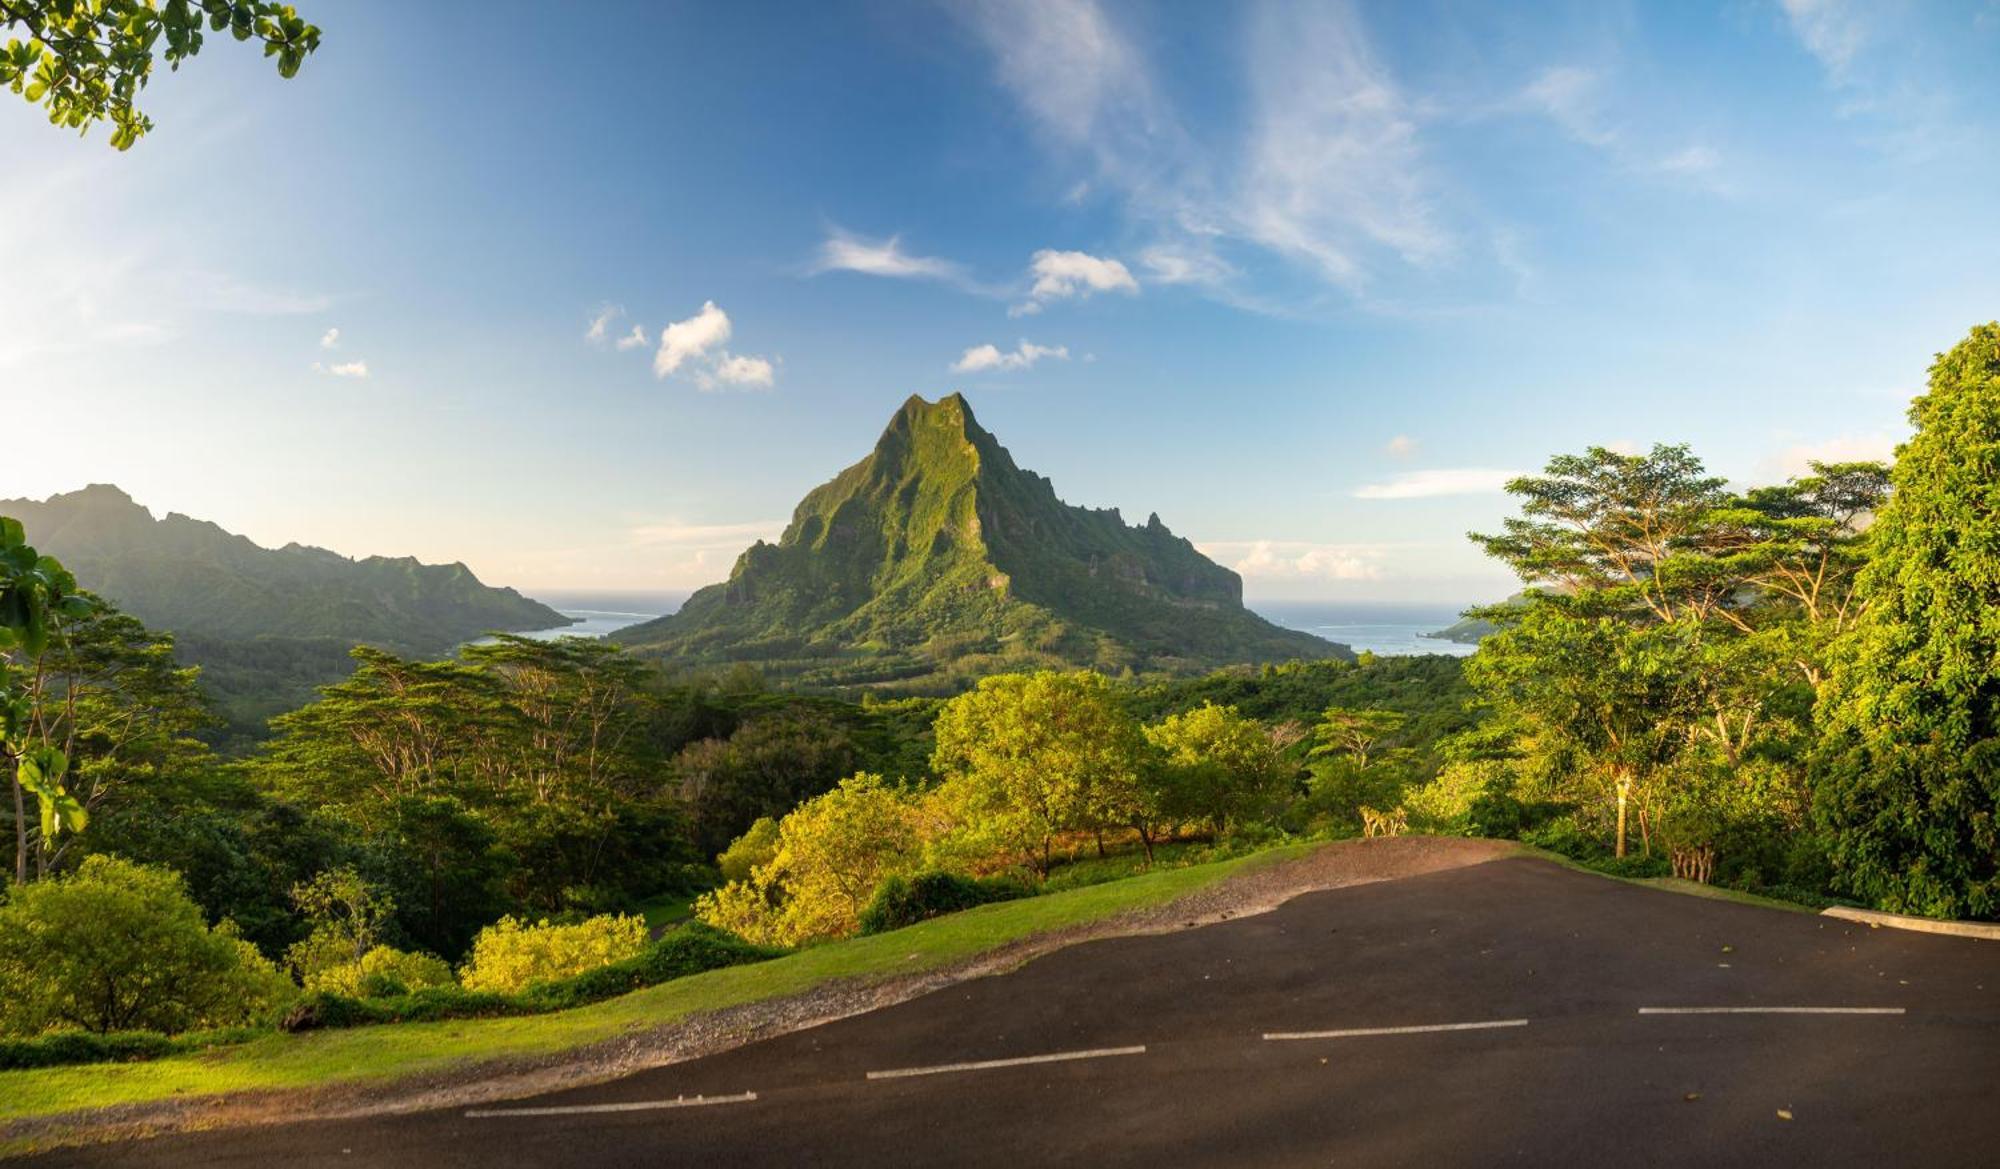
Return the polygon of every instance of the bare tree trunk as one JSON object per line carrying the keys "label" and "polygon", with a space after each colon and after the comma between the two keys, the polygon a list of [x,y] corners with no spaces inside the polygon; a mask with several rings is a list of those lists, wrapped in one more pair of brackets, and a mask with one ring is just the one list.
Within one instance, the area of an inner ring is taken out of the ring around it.
{"label": "bare tree trunk", "polygon": [[1629,780],[1621,778],[1617,786],[1617,831],[1615,853],[1616,858],[1624,858],[1627,853],[1627,812]]}
{"label": "bare tree trunk", "polygon": [[25,885],[27,878],[27,855],[28,849],[25,792],[16,775],[13,782],[14,811],[16,831],[16,844],[15,883]]}

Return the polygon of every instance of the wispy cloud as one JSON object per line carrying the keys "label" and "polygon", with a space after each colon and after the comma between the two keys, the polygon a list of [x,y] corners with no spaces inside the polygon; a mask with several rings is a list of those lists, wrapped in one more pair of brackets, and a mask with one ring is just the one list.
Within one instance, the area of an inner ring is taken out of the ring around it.
{"label": "wispy cloud", "polygon": [[629,332],[619,337],[615,344],[615,348],[621,352],[648,346],[650,342],[642,325],[635,323]]}
{"label": "wispy cloud", "polygon": [[1356,489],[1353,494],[1356,499],[1377,500],[1400,500],[1499,493],[1508,481],[1518,476],[1519,472],[1488,468],[1446,468],[1405,472],[1384,482],[1365,485]]}
{"label": "wispy cloud", "polygon": [[1811,474],[1813,462],[1832,463],[1870,461],[1893,462],[1896,448],[1903,437],[1887,432],[1839,435],[1819,441],[1791,444],[1763,460],[1758,469],[1761,479],[1776,480]]}
{"label": "wispy cloud", "polygon": [[873,240],[835,227],[830,232],[808,272],[814,275],[831,272],[851,272],[884,278],[930,280],[971,289],[975,284],[960,264],[943,258],[914,254],[903,249],[900,234]]}
{"label": "wispy cloud", "polygon": [[973,21],[995,60],[997,78],[1054,149],[1089,166],[1094,187],[1120,193],[1130,213],[1158,236],[1143,262],[1165,282],[1226,288],[1238,269],[1218,256],[1216,244],[1248,245],[1302,264],[1322,277],[1358,293],[1379,265],[1427,265],[1451,254],[1453,241],[1434,211],[1418,145],[1416,112],[1374,53],[1353,6],[1263,5],[1250,21],[1245,68],[1250,94],[1241,150],[1210,151],[1196,142],[1160,89],[1144,56],[1096,0],[994,0],[973,7]]}
{"label": "wispy cloud", "polygon": [[720,524],[689,524],[674,519],[632,526],[628,532],[629,543],[635,546],[675,545],[687,548],[740,548],[758,540],[775,541],[782,533],[786,525],[781,519]]}
{"label": "wispy cloud", "polygon": [[624,316],[624,308],[607,303],[601,306],[590,319],[584,337],[586,342],[594,344],[603,344],[609,335],[609,330],[613,323]]}
{"label": "wispy cloud", "polygon": [[1400,458],[1410,457],[1415,453],[1418,447],[1418,441],[1407,435],[1399,434],[1389,440],[1384,449],[1388,454]]}
{"label": "wispy cloud", "polygon": [[1868,32],[1859,11],[1845,0],[1778,0],[1794,34],[1809,53],[1819,60],[1831,80],[1839,84],[1847,80],[1852,65],[1867,40]]}
{"label": "wispy cloud", "polygon": [[1201,542],[1202,553],[1227,564],[1248,580],[1269,582],[1332,581],[1365,581],[1382,579],[1381,549],[1365,545],[1279,540]]}
{"label": "wispy cloud", "polygon": [[333,326],[325,331],[319,341],[320,348],[330,350],[338,347],[342,330]]}
{"label": "wispy cloud", "polygon": [[962,355],[950,368],[953,372],[967,373],[1030,368],[1044,358],[1068,360],[1069,352],[1066,346],[1040,346],[1023,339],[1012,352],[1003,352],[996,345],[989,343],[967,348]]}
{"label": "wispy cloud", "polygon": [[328,365],[314,362],[314,370],[332,376],[345,378],[364,379],[370,376],[369,366],[365,361],[358,360]]}
{"label": "wispy cloud", "polygon": [[1597,148],[1608,148],[1618,141],[1620,135],[1604,121],[1601,96],[1602,76],[1597,70],[1571,65],[1547,67],[1523,89],[1517,100],[1519,107],[1545,116],[1576,140]]}

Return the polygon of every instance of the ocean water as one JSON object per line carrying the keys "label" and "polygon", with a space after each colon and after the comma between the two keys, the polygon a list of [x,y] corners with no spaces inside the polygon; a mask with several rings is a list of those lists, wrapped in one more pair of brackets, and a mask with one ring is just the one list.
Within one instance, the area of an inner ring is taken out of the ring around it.
{"label": "ocean water", "polygon": [[1463,607],[1446,604],[1407,604],[1391,602],[1307,602],[1251,601],[1247,607],[1277,624],[1347,645],[1358,652],[1366,650],[1385,656],[1436,654],[1464,657],[1477,647],[1425,636],[1457,622]]}
{"label": "ocean water", "polygon": [[[1475,647],[1425,636],[1457,621],[1462,605],[1416,605],[1388,602],[1299,602],[1265,601],[1248,603],[1250,608],[1277,624],[1380,655],[1442,654],[1467,657]],[[604,637],[628,627],[677,611],[687,593],[611,592],[545,592],[535,598],[580,622],[568,627],[525,634],[530,637],[551,638],[562,636]]]}
{"label": "ocean water", "polygon": [[568,636],[599,638],[676,611],[689,594],[683,592],[661,593],[637,592],[552,592],[538,593],[535,598],[566,616],[577,618],[578,623],[561,628],[524,633],[526,637],[546,639]]}

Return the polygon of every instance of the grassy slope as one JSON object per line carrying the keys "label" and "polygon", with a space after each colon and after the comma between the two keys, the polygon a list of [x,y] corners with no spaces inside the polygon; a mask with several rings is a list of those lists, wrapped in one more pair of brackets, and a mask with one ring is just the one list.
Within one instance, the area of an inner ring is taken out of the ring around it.
{"label": "grassy slope", "polygon": [[1295,845],[1199,866],[1158,871],[1124,880],[979,908],[886,934],[825,944],[774,961],[701,974],[584,1008],[523,1018],[392,1025],[294,1036],[277,1034],[239,1046],[145,1063],[65,1067],[0,1073],[0,1122],[123,1104],[220,1094],[385,1081],[476,1061],[542,1055],[613,1038],[621,1033],[668,1024],[693,1014],[803,992],[829,980],[847,977],[883,977],[934,969],[1027,937],[1102,919],[1125,910],[1159,905],[1250,866],[1300,855],[1312,846]]}

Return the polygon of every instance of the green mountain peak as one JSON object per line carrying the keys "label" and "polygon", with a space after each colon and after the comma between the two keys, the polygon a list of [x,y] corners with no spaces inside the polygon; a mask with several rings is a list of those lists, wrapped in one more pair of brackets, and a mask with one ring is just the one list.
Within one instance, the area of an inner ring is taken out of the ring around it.
{"label": "green mountain peak", "polygon": [[966,398],[953,393],[933,402],[912,395],[891,418],[870,454],[805,496],[777,544],[757,543],[740,557],[727,581],[696,592],[678,614],[625,631],[620,640],[645,652],[695,661],[749,660],[820,683],[904,682],[1033,665],[1068,665],[1182,671],[1235,662],[1341,655],[1344,648],[1272,625],[1243,608],[1237,574],[1211,562],[1152,515],[1145,527],[1128,527],[1116,509],[1088,509],[1064,504],[1047,479],[1020,468],[994,436],[979,425]]}

